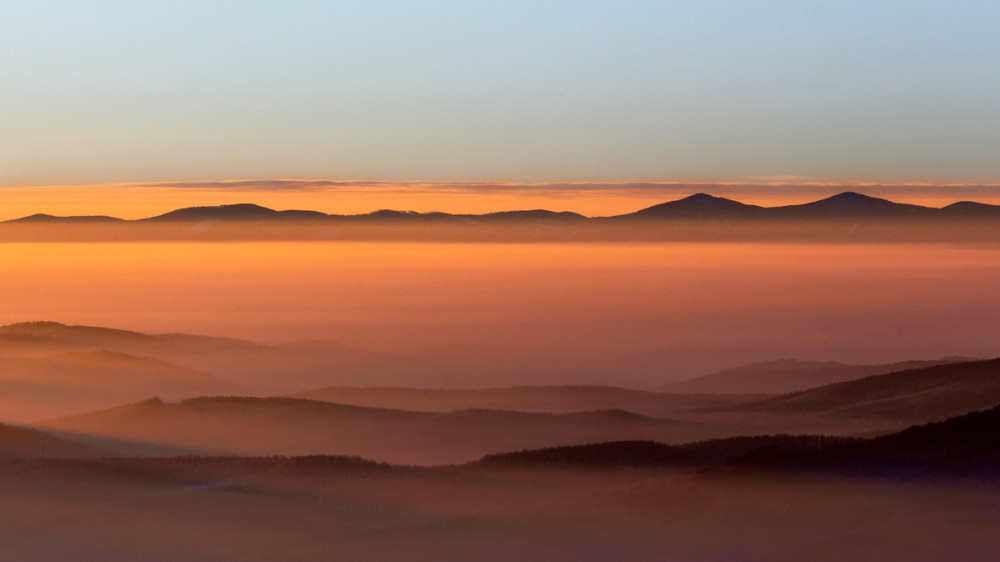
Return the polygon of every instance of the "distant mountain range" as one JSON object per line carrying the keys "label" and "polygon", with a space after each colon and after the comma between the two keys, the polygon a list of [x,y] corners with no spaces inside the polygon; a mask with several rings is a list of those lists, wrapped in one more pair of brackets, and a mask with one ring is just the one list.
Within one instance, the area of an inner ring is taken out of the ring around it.
{"label": "distant mountain range", "polygon": [[41,213],[3,222],[18,224],[78,224],[212,222],[224,221],[334,222],[415,222],[476,223],[581,223],[589,221],[610,222],[660,220],[755,220],[880,219],[1000,219],[1000,205],[963,201],[939,208],[899,203],[854,192],[845,192],[817,201],[803,204],[772,207],[762,207],[701,193],[678,200],[663,203],[623,215],[589,218],[573,212],[555,212],[543,209],[506,211],[483,214],[459,214],[386,210],[354,215],[329,214],[308,210],[275,210],[250,203],[182,208],[157,216],[134,220],[125,220],[108,216],[55,216]]}

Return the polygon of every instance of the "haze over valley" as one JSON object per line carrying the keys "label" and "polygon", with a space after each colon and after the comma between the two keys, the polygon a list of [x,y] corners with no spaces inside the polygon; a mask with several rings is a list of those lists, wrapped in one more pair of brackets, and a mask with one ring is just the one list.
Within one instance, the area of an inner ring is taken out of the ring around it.
{"label": "haze over valley", "polygon": [[1000,274],[1000,2],[577,1],[493,2],[396,0],[219,2],[5,0],[0,3],[0,494],[0,562],[219,561],[769,562],[773,561],[990,562],[1000,559]]}
{"label": "haze over valley", "polygon": [[[555,240],[551,239],[351,240],[297,238],[278,240],[141,239],[1,242],[6,272],[0,281],[6,307],[0,314],[0,483],[5,491],[3,554],[20,559],[86,559],[116,553],[172,559],[239,559],[248,548],[264,558],[311,560],[336,554],[354,559],[661,558],[708,560],[736,556],[765,559],[851,556],[876,544],[891,555],[938,560],[956,551],[987,560],[997,553],[989,501],[996,496],[999,452],[992,432],[999,402],[1000,249],[990,237],[994,219],[893,219],[863,215],[847,219],[810,218],[781,228],[853,229],[847,239],[739,240],[741,220],[730,217],[660,218],[644,227],[722,232],[721,240]],[[489,228],[546,232],[592,219],[542,217],[495,222]],[[247,233],[271,223],[200,216],[178,224],[197,234],[232,225]],[[934,228],[963,228],[973,237],[928,243]],[[31,229],[78,228],[80,221],[35,220]],[[111,544],[108,525],[129,529],[129,539]],[[414,219],[403,215],[372,225],[372,232]],[[921,233],[887,241],[886,232]]]}

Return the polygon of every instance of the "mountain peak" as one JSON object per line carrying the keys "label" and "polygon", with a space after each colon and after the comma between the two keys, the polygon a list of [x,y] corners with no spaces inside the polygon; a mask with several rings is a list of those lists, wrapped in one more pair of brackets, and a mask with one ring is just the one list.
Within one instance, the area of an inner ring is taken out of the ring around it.
{"label": "mountain peak", "polygon": [[719,219],[740,218],[746,218],[758,216],[763,209],[757,206],[749,205],[732,200],[703,193],[697,193],[682,199],[663,203],[646,208],[623,217],[644,218],[715,218]]}
{"label": "mountain peak", "polygon": [[838,218],[861,217],[874,217],[878,218],[912,216],[928,216],[934,213],[937,209],[908,204],[904,204],[851,191],[847,191],[810,203],[771,208],[769,212],[775,216],[798,218]]}
{"label": "mountain peak", "polygon": [[250,203],[240,203],[215,206],[209,206],[189,207],[176,210],[144,220],[159,221],[218,220],[224,219],[233,220],[256,220],[272,218],[279,215],[278,211]]}
{"label": "mountain peak", "polygon": [[833,202],[849,204],[890,203],[895,204],[885,199],[874,197],[860,193],[851,191],[850,191],[840,193],[819,201],[817,202],[826,202],[833,203]]}
{"label": "mountain peak", "polygon": [[680,200],[683,201],[701,201],[706,202],[719,200],[723,200],[725,198],[718,197],[706,193],[700,192],[691,195]]}

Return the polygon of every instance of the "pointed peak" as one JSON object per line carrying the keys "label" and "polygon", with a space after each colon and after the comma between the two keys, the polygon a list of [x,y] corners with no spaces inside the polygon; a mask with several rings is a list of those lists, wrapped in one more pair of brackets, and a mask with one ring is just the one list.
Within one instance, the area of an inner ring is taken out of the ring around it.
{"label": "pointed peak", "polygon": [[736,201],[703,193],[697,193],[681,199],[658,204],[625,216],[647,218],[657,217],[686,218],[713,218],[717,219],[746,218],[757,216],[762,209],[754,205],[749,205]]}
{"label": "pointed peak", "polygon": [[852,191],[847,191],[832,196],[825,199],[827,201],[887,201],[884,199],[878,198]]}
{"label": "pointed peak", "polygon": [[699,192],[691,195],[687,197],[681,199],[681,201],[707,201],[723,199],[703,192]]}

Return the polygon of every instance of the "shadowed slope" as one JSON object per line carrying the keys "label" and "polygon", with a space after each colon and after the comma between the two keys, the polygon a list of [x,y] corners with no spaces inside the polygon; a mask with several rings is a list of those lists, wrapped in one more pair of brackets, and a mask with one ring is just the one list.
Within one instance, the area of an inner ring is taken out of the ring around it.
{"label": "shadowed slope", "polygon": [[106,453],[95,447],[59,438],[37,430],[3,424],[0,424],[0,458],[30,458],[39,457],[62,458],[97,457]]}
{"label": "shadowed slope", "polygon": [[829,447],[812,449],[768,447],[749,452],[732,459],[734,463],[782,468],[796,468],[805,467],[862,473],[867,475],[934,476],[954,475],[983,477],[995,480],[1000,479],[1000,416],[1000,405],[988,410],[973,412],[941,421],[907,428],[895,433],[863,441],[839,443]]}
{"label": "shadowed slope", "polygon": [[671,445],[650,441],[621,441],[569,446],[548,447],[541,449],[487,455],[476,462],[487,465],[504,465],[509,466],[528,465],[595,466],[658,466],[671,467],[702,466],[724,464],[739,457],[764,449],[792,450],[825,448],[837,444],[859,441],[853,438],[812,435],[762,435],[758,436],[741,436],[697,442],[680,445]]}
{"label": "shadowed slope", "polygon": [[544,465],[570,467],[607,466],[752,466],[783,470],[807,469],[889,476],[975,476],[1000,481],[1000,405],[989,410],[968,413],[939,422],[910,427],[894,433],[871,439],[858,439],[824,436],[797,436],[785,435],[738,437],[705,441],[676,446],[648,441],[627,441],[556,447],[487,455],[475,464],[506,466]]}
{"label": "shadowed slope", "polygon": [[938,365],[969,361],[973,359],[956,357],[932,361],[907,361],[887,364],[865,365],[855,365],[829,361],[805,361],[790,359],[760,362],[727,369],[707,375],[664,385],[661,390],[676,392],[760,393],[777,394],[799,391],[819,386],[893,372]]}
{"label": "shadowed slope", "polygon": [[1000,404],[1000,359],[987,360],[941,365],[874,376],[820,387],[734,407],[733,410],[779,413],[824,413],[847,417],[877,417],[915,422],[925,422]]}
{"label": "shadowed slope", "polygon": [[721,219],[758,218],[763,216],[764,208],[702,193],[698,193],[682,199],[663,203],[628,214],[612,217],[618,219]]}

